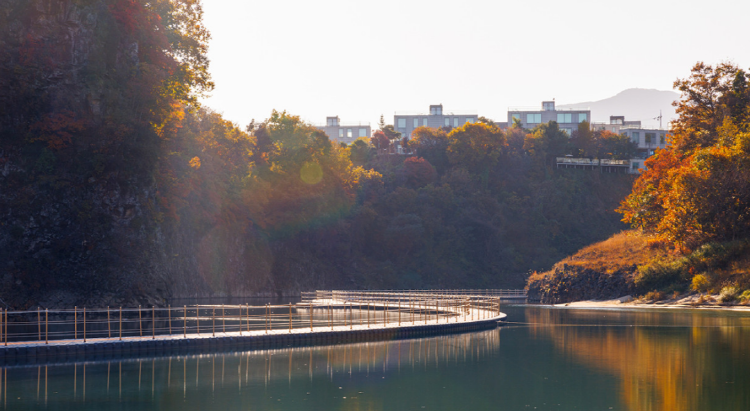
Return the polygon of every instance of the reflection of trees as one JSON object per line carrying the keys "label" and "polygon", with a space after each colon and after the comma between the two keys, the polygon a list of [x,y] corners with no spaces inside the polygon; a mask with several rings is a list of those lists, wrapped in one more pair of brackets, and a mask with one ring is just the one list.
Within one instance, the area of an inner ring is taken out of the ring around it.
{"label": "reflection of trees", "polygon": [[[750,336],[750,318],[735,316],[719,316],[680,312],[650,312],[580,311],[540,309],[526,311],[526,320],[532,324],[540,324],[531,328],[530,337],[549,339],[563,353],[589,366],[611,373],[620,378],[623,400],[630,410],[677,410],[746,409],[750,396],[742,389],[750,383],[747,373],[750,362],[745,358],[746,344]],[[611,325],[606,327],[590,326],[603,324]]]}

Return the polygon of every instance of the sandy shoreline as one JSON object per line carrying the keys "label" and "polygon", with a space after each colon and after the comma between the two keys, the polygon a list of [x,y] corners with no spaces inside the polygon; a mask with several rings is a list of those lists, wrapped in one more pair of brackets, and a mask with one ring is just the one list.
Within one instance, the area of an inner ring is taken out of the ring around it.
{"label": "sandy shoreline", "polygon": [[625,308],[630,309],[634,308],[651,309],[657,308],[676,309],[704,309],[734,311],[745,311],[750,312],[750,306],[742,305],[722,305],[716,302],[709,302],[701,304],[696,304],[698,296],[691,296],[675,300],[667,300],[656,302],[642,302],[633,300],[628,296],[617,299],[607,300],[589,300],[558,304],[554,304],[551,306],[562,308],[574,308],[583,309],[590,308],[594,309],[601,308]]}

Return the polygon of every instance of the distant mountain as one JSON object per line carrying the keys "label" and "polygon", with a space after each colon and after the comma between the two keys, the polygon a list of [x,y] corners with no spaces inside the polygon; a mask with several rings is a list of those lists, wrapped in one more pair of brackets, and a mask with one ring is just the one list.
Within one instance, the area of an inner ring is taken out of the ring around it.
{"label": "distant mountain", "polygon": [[592,122],[609,122],[609,116],[614,115],[625,116],[625,120],[641,120],[644,127],[659,127],[658,117],[660,109],[663,117],[662,124],[664,128],[668,127],[669,122],[677,117],[672,102],[679,99],[680,94],[672,91],[663,91],[652,89],[644,89],[634,88],[625,90],[612,97],[597,101],[560,105],[556,107],[561,108],[576,108],[587,107],[591,109]]}

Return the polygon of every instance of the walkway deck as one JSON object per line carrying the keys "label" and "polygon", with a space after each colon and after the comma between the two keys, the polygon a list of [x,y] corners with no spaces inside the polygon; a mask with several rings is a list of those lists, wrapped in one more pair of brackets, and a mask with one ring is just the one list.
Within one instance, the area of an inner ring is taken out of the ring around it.
{"label": "walkway deck", "polygon": [[[365,305],[337,300],[321,299],[296,305],[298,311],[308,309],[312,303],[313,310],[330,307],[331,310],[351,309],[347,325],[322,326],[314,324],[310,327],[298,327],[264,330],[144,336],[140,337],[102,338],[55,340],[48,342],[10,342],[5,346],[0,346],[0,365],[33,364],[90,359],[123,358],[143,356],[166,356],[178,354],[273,348],[410,338],[446,333],[470,331],[494,327],[507,316],[497,310],[463,307],[459,308],[443,306],[436,310],[424,306],[427,319],[418,319],[407,311],[407,305],[402,305],[401,320],[391,318],[389,322],[369,325],[359,309]],[[369,302],[369,307],[380,309],[372,311],[378,315],[384,313],[387,304],[392,317],[398,313],[392,303],[381,303]]]}

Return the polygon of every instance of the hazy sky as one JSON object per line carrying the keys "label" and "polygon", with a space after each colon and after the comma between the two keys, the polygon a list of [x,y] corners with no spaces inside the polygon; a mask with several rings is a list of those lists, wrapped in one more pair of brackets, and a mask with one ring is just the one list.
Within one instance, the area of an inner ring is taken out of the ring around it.
{"label": "hazy sky", "polygon": [[505,119],[508,106],[540,106],[540,101],[554,98],[560,104],[604,99],[630,87],[670,90],[675,79],[687,77],[693,64],[701,60],[711,64],[729,60],[746,69],[750,66],[748,23],[750,0],[635,0],[441,1],[386,0],[363,2],[354,0],[254,1],[203,0],[205,22],[212,33],[209,55],[216,88],[205,103],[240,125],[267,118],[272,109],[285,110],[313,123],[324,123],[327,115],[338,115],[342,122],[365,122],[375,126],[381,114],[392,124],[394,111],[428,111],[428,105],[442,103],[445,110],[472,110],[500,122]]}

